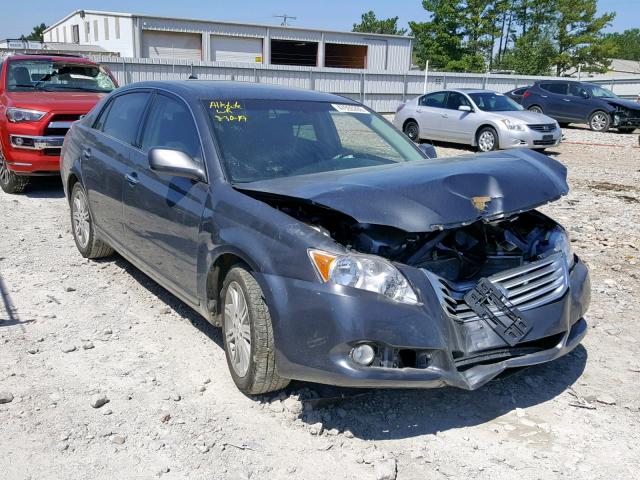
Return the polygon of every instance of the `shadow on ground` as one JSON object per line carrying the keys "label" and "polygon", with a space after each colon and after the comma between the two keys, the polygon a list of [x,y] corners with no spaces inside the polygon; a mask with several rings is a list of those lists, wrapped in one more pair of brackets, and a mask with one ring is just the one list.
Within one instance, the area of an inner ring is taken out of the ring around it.
{"label": "shadow on ground", "polygon": [[29,182],[23,194],[23,196],[30,198],[64,198],[64,193],[62,183],[60,177],[56,176],[46,177],[34,177],[30,178]]}
{"label": "shadow on ground", "polygon": [[0,327],[4,327],[24,324],[33,322],[33,320],[20,320],[17,308],[14,306],[3,278],[1,274],[0,275]]}
{"label": "shadow on ground", "polygon": [[[581,376],[587,362],[587,351],[580,345],[575,351],[553,362],[516,371],[511,371],[474,392],[451,388],[411,390],[373,389],[356,389],[328,386],[294,381],[285,390],[284,395],[299,395],[306,408],[299,418],[307,424],[322,422],[325,429],[350,430],[354,436],[362,439],[375,440],[405,438],[483,424],[518,408],[524,408],[550,401],[565,391]],[[116,256],[100,262],[113,261],[128,273],[142,286],[189,321],[212,340],[219,348],[223,348],[223,340],[220,329],[213,326],[192,309],[123,258]],[[282,397],[282,391],[271,394],[255,397],[256,401],[269,402]],[[228,368],[224,363],[218,368]]]}

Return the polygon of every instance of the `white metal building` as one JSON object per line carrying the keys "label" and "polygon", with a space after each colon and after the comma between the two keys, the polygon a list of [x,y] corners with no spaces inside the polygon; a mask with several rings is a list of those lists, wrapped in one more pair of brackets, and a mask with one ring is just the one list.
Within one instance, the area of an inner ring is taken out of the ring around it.
{"label": "white metal building", "polygon": [[78,10],[68,15],[44,31],[44,42],[63,42],[98,45],[108,51],[117,52],[123,57],[165,58],[273,65],[289,65],[336,68],[352,68],[372,71],[406,72],[410,67],[412,52],[412,37],[321,30],[191,19],[182,19],[143,15],[85,10]]}

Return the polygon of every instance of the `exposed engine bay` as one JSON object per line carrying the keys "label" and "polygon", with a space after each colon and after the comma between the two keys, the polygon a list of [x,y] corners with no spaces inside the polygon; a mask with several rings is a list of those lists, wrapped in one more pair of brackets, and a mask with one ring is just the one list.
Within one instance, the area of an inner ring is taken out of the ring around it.
{"label": "exposed engine bay", "polygon": [[566,235],[563,229],[554,221],[534,210],[518,214],[498,221],[488,222],[480,220],[469,225],[432,232],[420,233],[409,233],[394,227],[359,223],[349,216],[314,203],[294,198],[256,192],[246,193],[311,226],[347,248],[362,253],[380,256],[395,262],[426,269],[451,282],[461,282],[490,276],[496,273],[538,260],[558,251],[566,243]]}

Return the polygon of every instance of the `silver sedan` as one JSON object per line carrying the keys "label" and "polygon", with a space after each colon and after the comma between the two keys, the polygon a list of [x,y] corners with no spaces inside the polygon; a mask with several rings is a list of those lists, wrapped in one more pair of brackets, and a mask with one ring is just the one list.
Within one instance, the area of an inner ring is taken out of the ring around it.
{"label": "silver sedan", "polygon": [[429,93],[406,102],[400,105],[394,119],[394,124],[413,140],[428,139],[465,144],[477,147],[481,151],[487,151],[520,147],[538,149],[556,146],[561,142],[561,130],[557,121],[543,114],[523,110],[521,106],[503,94],[487,90],[465,89],[453,89]]}

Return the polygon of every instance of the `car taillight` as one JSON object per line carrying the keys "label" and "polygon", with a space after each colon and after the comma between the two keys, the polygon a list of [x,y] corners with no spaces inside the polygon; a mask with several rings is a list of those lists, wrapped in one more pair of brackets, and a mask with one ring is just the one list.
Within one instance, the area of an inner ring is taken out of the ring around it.
{"label": "car taillight", "polygon": [[530,96],[530,92],[528,90],[524,92],[523,96],[524,98],[528,98]]}
{"label": "car taillight", "polygon": [[403,109],[406,104],[407,103],[401,103],[397,108],[396,113],[400,112]]}

